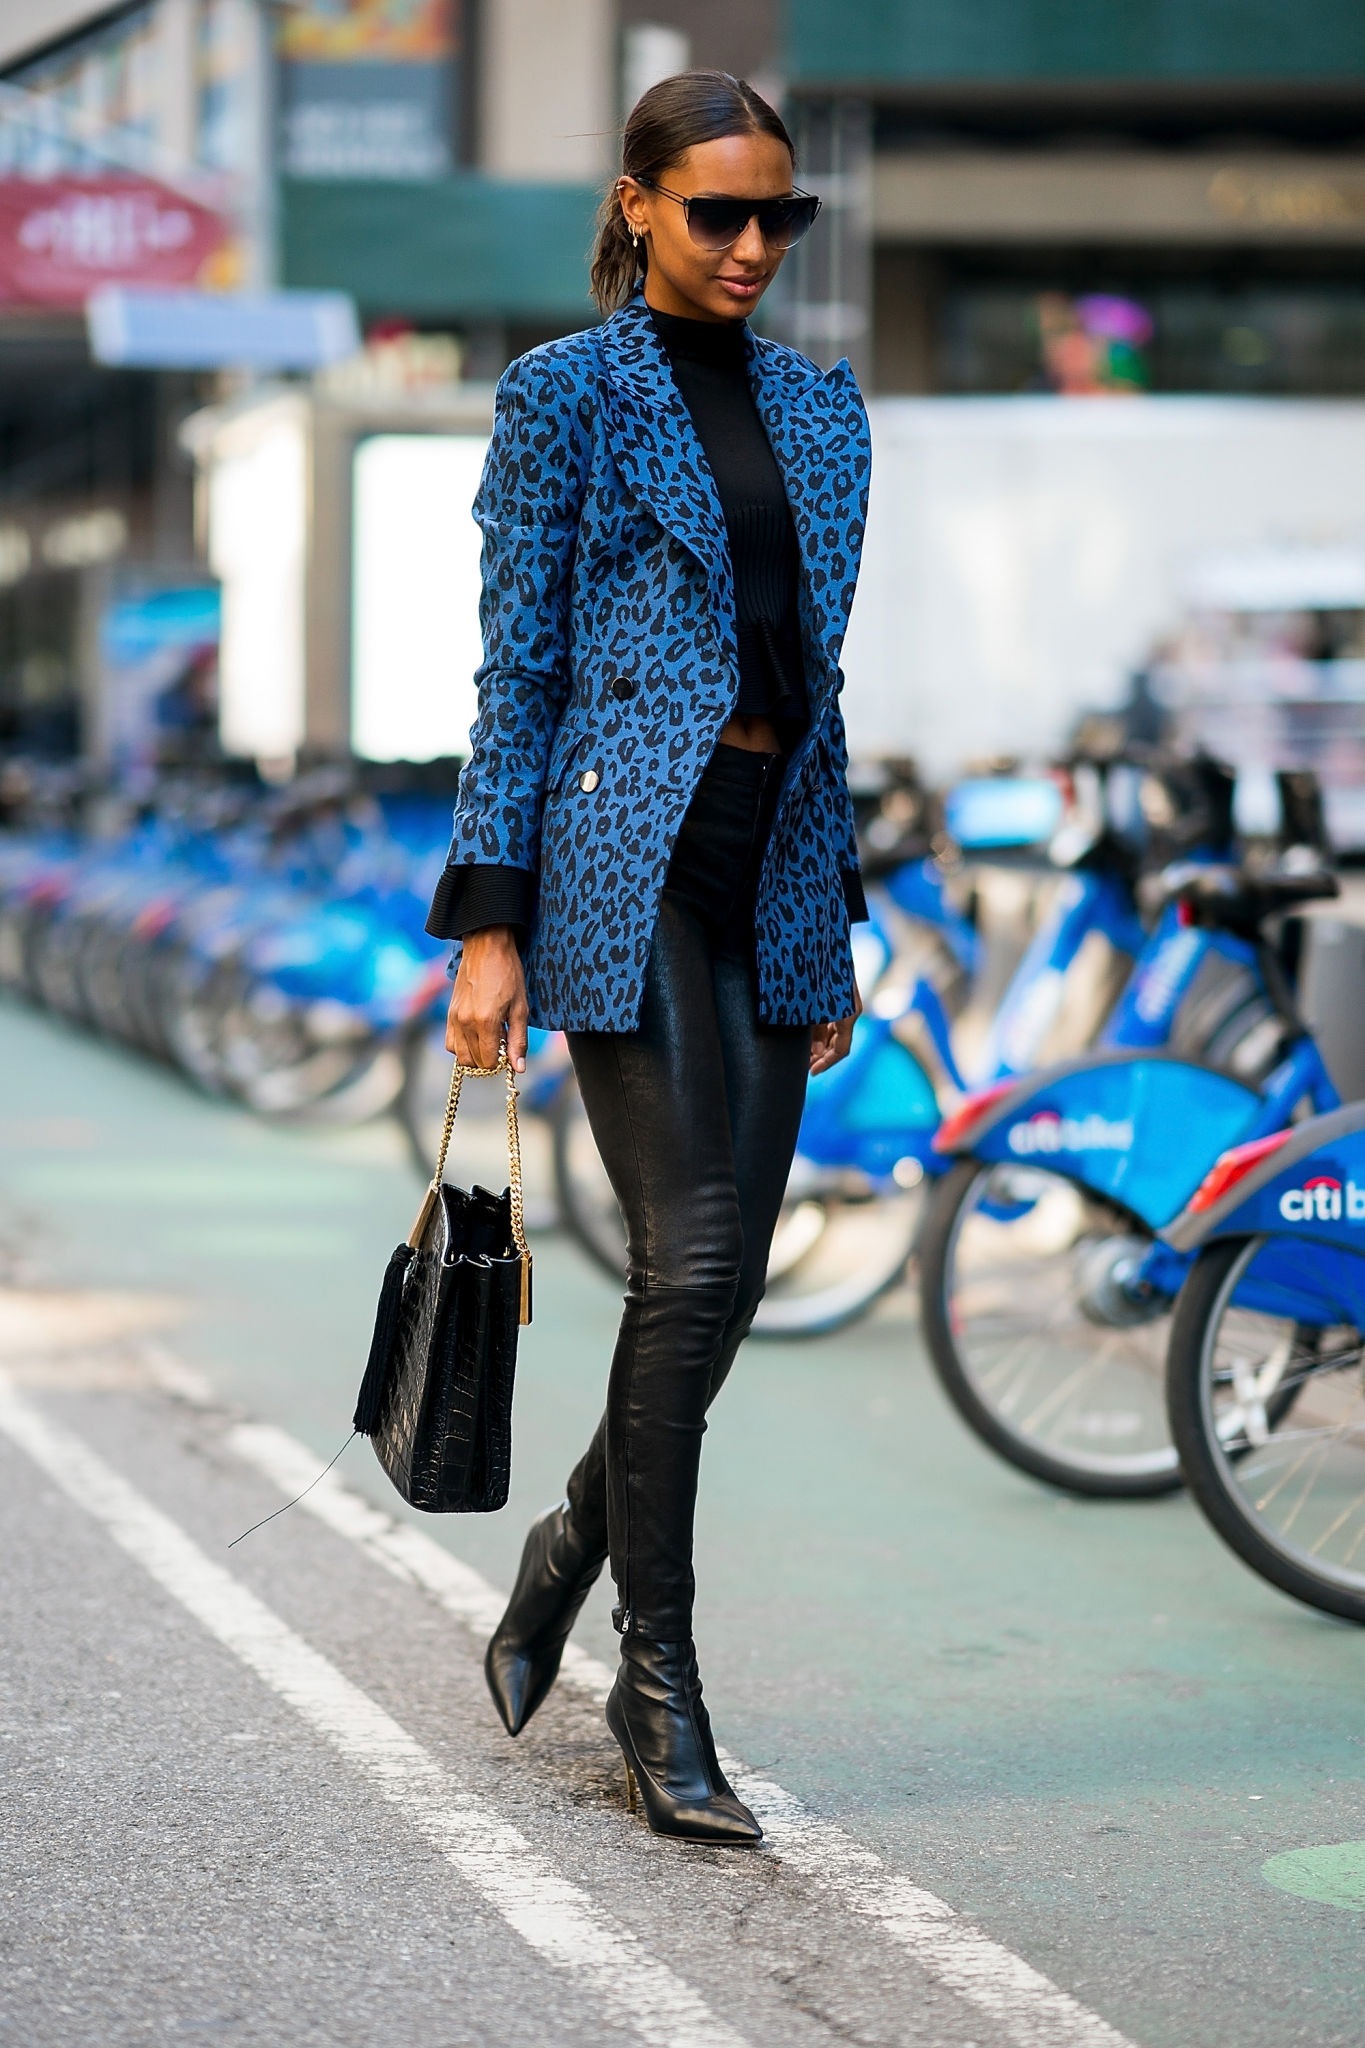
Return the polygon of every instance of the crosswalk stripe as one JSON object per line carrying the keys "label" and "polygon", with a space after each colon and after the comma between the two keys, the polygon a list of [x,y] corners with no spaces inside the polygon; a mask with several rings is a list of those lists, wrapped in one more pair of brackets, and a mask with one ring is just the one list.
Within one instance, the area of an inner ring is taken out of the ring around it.
{"label": "crosswalk stripe", "polygon": [[[766,1846],[813,1884],[835,1896],[842,1906],[873,1922],[942,1984],[995,2022],[1014,2048],[1133,2048],[1125,2036],[1007,1948],[984,1934],[939,1897],[890,1868],[881,1857],[805,1807],[796,1797],[722,1750],[721,1763],[734,1786],[764,1825]],[[506,1606],[506,1596],[421,1530],[392,1518],[332,1474],[314,1487],[301,1506],[394,1575],[421,1588],[474,1634],[490,1635]],[[311,1483],[319,1469],[317,1455],[274,1425],[240,1424],[228,1431],[229,1446],[290,1496]],[[604,1700],[613,1676],[601,1662],[569,1644],[561,1677],[598,1700]]]}

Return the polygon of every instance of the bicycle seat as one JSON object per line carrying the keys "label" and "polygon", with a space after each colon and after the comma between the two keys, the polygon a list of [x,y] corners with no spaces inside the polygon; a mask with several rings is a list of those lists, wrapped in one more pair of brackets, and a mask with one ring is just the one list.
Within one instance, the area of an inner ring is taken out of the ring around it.
{"label": "bicycle seat", "polygon": [[1267,918],[1307,902],[1335,898],[1341,893],[1337,876],[1324,868],[1299,872],[1273,869],[1255,872],[1237,866],[1217,864],[1176,863],[1161,875],[1161,901],[1180,903],[1191,922],[1254,938]]}

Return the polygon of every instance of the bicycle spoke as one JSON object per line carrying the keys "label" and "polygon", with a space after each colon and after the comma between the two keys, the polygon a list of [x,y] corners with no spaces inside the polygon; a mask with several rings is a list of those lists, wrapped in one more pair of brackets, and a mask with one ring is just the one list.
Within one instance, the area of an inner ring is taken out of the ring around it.
{"label": "bicycle spoke", "polygon": [[978,1399],[1020,1445],[1031,1445],[1067,1472],[1143,1482],[1176,1471],[1162,1400],[1165,1308],[1124,1294],[1124,1274],[1140,1261],[1146,1242],[1127,1217],[1087,1198],[1074,1184],[1039,1167],[1026,1174],[985,1171],[967,1193],[954,1230],[946,1305],[962,1373]]}
{"label": "bicycle spoke", "polygon": [[[1245,1522],[1251,1562],[1262,1556],[1284,1560],[1287,1587],[1296,1590],[1313,1580],[1354,1600],[1365,1585],[1365,1391],[1361,1384],[1362,1349],[1358,1334],[1351,1329],[1306,1327],[1234,1303],[1254,1266],[1256,1251],[1251,1246],[1240,1262],[1228,1266],[1204,1341],[1205,1407],[1218,1453],[1215,1472],[1219,1496]],[[1265,1566],[1272,1578],[1280,1567]]]}

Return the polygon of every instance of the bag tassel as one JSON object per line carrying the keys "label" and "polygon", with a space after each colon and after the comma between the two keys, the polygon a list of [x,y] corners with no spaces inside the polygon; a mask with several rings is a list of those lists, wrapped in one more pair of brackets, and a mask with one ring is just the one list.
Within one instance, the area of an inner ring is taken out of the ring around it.
{"label": "bag tassel", "polygon": [[388,1263],[381,1287],[371,1345],[353,1419],[354,1431],[372,1438],[380,1425],[388,1369],[397,1334],[402,1302],[403,1282],[415,1250],[408,1242],[395,1249]]}

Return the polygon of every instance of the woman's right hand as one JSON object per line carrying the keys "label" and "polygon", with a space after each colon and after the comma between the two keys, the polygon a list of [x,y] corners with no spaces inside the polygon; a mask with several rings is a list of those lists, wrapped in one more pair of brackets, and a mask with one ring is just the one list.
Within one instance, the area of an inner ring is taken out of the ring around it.
{"label": "woman's right hand", "polygon": [[516,1071],[523,1071],[526,1063],[528,1012],[524,973],[513,927],[496,924],[466,935],[448,1011],[446,1046],[462,1066],[495,1067],[505,1038],[509,1060]]}

